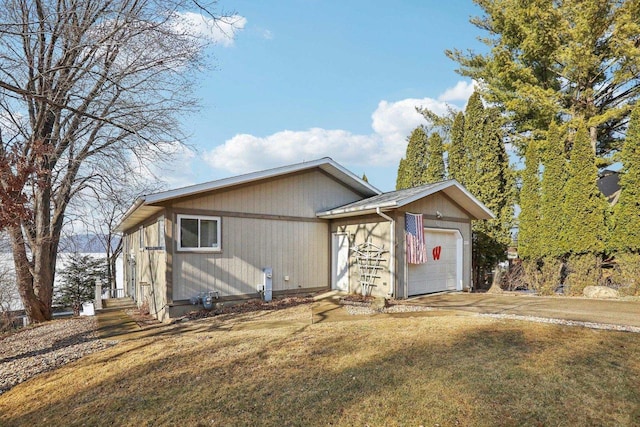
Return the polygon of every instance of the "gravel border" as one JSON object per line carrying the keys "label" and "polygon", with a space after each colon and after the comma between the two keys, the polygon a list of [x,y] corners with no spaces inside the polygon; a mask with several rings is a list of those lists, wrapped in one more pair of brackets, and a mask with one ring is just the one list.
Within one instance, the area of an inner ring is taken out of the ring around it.
{"label": "gravel border", "polygon": [[103,350],[115,344],[115,341],[106,341],[98,339],[97,328],[97,319],[93,317],[80,317],[52,321],[22,329],[0,340],[0,395],[7,391],[16,385],[25,381],[38,374],[56,369],[89,354]]}
{"label": "gravel border", "polygon": [[607,330],[640,333],[640,327],[623,325],[609,324],[581,321],[577,321],[553,318],[545,318],[541,317],[505,314],[476,313],[480,316],[495,318],[500,319],[519,320],[560,325],[584,327],[592,329]]}
{"label": "gravel border", "polygon": [[[534,322],[577,327],[584,327],[592,329],[619,331],[636,333],[640,333],[640,327],[623,325],[607,324],[592,322],[568,320],[563,319],[507,314],[474,313],[479,316],[501,319],[528,321]],[[405,305],[399,304],[388,307],[377,309],[365,304],[362,303],[358,304],[344,304],[343,306],[349,315],[372,315],[380,313],[395,313],[408,312],[431,311],[440,310],[431,307],[412,305]]]}
{"label": "gravel border", "polygon": [[430,307],[415,305],[409,305],[395,304],[388,307],[380,308],[375,308],[367,304],[344,304],[343,306],[349,315],[372,315],[380,313],[397,313],[410,312],[433,311],[436,309]]}

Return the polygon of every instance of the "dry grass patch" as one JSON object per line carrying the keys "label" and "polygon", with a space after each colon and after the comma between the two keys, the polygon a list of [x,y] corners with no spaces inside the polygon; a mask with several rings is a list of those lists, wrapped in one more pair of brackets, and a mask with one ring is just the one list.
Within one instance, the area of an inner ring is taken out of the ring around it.
{"label": "dry grass patch", "polygon": [[222,316],[154,329],[142,335],[16,387],[0,397],[0,425],[132,425],[137,426],[180,425],[435,425],[627,425],[640,424],[640,337],[634,334],[476,317],[417,317],[370,319],[309,325],[309,306],[300,306],[276,312],[246,313]]}

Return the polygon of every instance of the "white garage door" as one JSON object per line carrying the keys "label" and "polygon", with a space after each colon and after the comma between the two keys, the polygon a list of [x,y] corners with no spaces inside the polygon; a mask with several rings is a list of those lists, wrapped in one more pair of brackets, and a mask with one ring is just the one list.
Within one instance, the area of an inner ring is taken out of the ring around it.
{"label": "white garage door", "polygon": [[428,261],[423,264],[408,264],[408,296],[451,290],[462,290],[462,238],[458,230],[425,229],[425,241],[427,249]]}

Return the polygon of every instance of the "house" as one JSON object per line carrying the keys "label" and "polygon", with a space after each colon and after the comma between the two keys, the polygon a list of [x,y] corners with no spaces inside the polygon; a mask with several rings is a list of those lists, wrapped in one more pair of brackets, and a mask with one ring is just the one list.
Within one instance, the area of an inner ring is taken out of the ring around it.
{"label": "house", "polygon": [[[235,302],[271,293],[275,296],[335,289],[347,292],[399,298],[447,290],[461,290],[471,287],[471,221],[493,218],[493,214],[454,179],[406,190],[383,193],[329,158],[323,159],[267,170],[144,196],[138,199],[127,212],[118,227],[124,238],[125,276],[128,292],[140,304],[148,304],[151,313],[163,320],[177,317],[195,308],[205,294],[217,297],[220,302]],[[405,223],[405,213],[418,214],[409,218],[423,221],[427,259],[421,264],[407,263],[406,227],[415,222]]]}
{"label": "house", "polygon": [[615,205],[619,199],[620,193],[620,173],[617,171],[606,169],[599,173],[597,184],[598,188],[603,195],[607,200],[611,206]]}

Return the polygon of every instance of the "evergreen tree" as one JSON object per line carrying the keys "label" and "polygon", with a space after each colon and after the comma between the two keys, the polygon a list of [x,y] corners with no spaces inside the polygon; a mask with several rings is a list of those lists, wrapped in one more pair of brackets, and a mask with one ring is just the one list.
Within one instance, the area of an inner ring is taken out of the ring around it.
{"label": "evergreen tree", "polygon": [[438,132],[433,132],[428,139],[426,162],[426,166],[423,171],[421,179],[423,183],[429,183],[442,181],[445,177],[444,151],[442,138]]}
{"label": "evergreen tree", "polygon": [[463,145],[467,154],[463,174],[465,187],[496,215],[495,219],[484,221],[477,221],[473,223],[474,240],[473,257],[474,283],[478,286],[482,286],[485,275],[493,269],[497,263],[505,259],[506,250],[511,240],[511,229],[513,222],[514,179],[503,140],[502,120],[497,110],[484,108],[480,94],[476,91],[471,95],[465,111]]}
{"label": "evergreen tree", "polygon": [[427,136],[422,126],[419,126],[413,130],[408,140],[406,155],[399,165],[396,188],[397,190],[409,188],[423,184],[422,174],[424,169],[425,161],[427,157]]}
{"label": "evergreen tree", "polygon": [[480,39],[488,46],[485,53],[458,50],[446,51],[447,55],[461,65],[458,72],[483,83],[483,94],[490,103],[500,106],[510,119],[514,130],[524,136],[544,130],[555,117],[567,121],[582,119],[589,127],[589,140],[600,155],[618,149],[619,139],[615,136],[629,116],[629,106],[640,97],[640,46],[638,42],[640,7],[637,0],[558,1],[474,0],[482,10],[484,16],[472,18],[471,23],[487,34]]}
{"label": "evergreen tree", "polygon": [[408,180],[407,175],[407,163],[405,158],[401,158],[399,164],[396,181],[396,190],[407,188],[407,184]]}
{"label": "evergreen tree", "polygon": [[448,152],[448,175],[450,179],[455,179],[462,184],[466,186],[466,180],[464,176],[464,171],[467,164],[466,152],[464,144],[464,135],[465,117],[463,112],[459,112],[455,116],[451,130],[450,141]]}
{"label": "evergreen tree", "polygon": [[547,133],[547,137],[544,142],[541,159],[543,166],[543,170],[541,183],[540,214],[542,222],[540,229],[541,249],[544,256],[559,257],[566,253],[568,249],[561,238],[565,223],[564,209],[565,187],[567,179],[567,164],[565,156],[565,148],[564,139],[556,123],[552,122]]}
{"label": "evergreen tree", "polygon": [[568,177],[565,187],[564,214],[566,218],[566,224],[562,231],[562,240],[567,246],[568,252],[576,255],[601,253],[605,248],[605,241],[607,237],[606,217],[607,203],[597,186],[598,171],[595,165],[595,156],[590,144],[586,127],[583,123],[578,128],[575,134],[568,167]]}
{"label": "evergreen tree", "polygon": [[96,278],[100,278],[104,283],[107,283],[106,261],[103,259],[97,259],[90,256],[76,253],[72,255],[61,272],[62,284],[54,300],[58,304],[65,306],[70,306],[73,310],[75,316],[79,315],[80,309],[83,303],[89,301],[93,301],[95,296],[95,282]]}
{"label": "evergreen tree", "polygon": [[622,159],[623,167],[621,171],[620,184],[621,192],[617,203],[614,207],[614,226],[611,238],[612,248],[620,252],[628,252],[640,253],[640,102],[634,108],[631,116],[622,153]]}
{"label": "evergreen tree", "polygon": [[542,251],[541,244],[541,232],[544,227],[540,220],[540,189],[539,168],[540,164],[537,145],[533,140],[528,144],[525,156],[525,167],[522,173],[522,185],[520,193],[520,204],[521,212],[519,216],[518,253],[522,258],[535,259],[540,259]]}
{"label": "evergreen tree", "polygon": [[485,147],[484,127],[485,127],[486,114],[479,91],[474,91],[470,97],[467,104],[464,115],[464,124],[463,145],[465,152],[463,167],[464,173],[464,185],[471,193],[477,196],[480,192],[481,183],[478,179],[482,176],[483,170],[482,163],[484,159],[483,156],[483,150]]}

